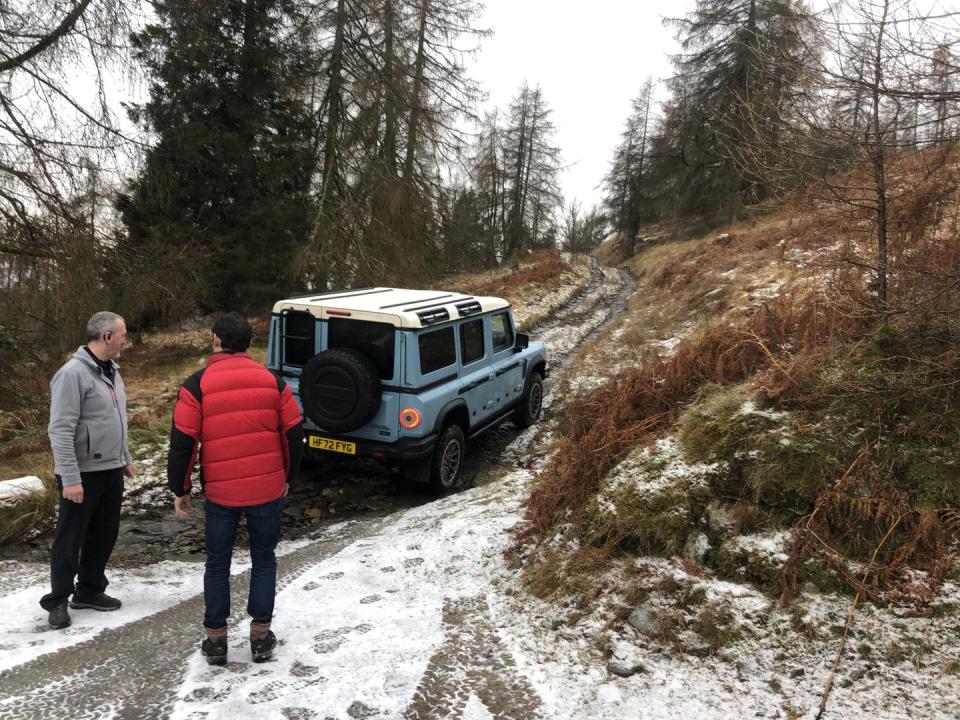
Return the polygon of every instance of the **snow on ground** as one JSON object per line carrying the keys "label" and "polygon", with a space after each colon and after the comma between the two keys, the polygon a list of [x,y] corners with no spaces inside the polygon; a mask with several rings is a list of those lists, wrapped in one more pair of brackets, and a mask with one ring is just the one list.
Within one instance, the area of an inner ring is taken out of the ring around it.
{"label": "snow on ground", "polygon": [[[44,654],[89,640],[105,630],[125,625],[148,617],[179,601],[203,592],[202,577],[203,565],[195,562],[165,561],[141,568],[119,568],[107,566],[108,593],[114,594],[123,601],[123,607],[114,612],[100,612],[89,610],[71,610],[72,625],[64,631],[52,631],[47,624],[47,613],[39,606],[39,600],[49,589],[49,564],[3,561],[0,565],[0,617],[5,619],[0,629],[0,672]],[[231,570],[232,574],[243,572],[251,566],[246,552],[235,552]],[[280,543],[278,554],[285,554],[304,546],[307,540]],[[335,527],[325,532],[336,532]]]}
{"label": "snow on ground", "polygon": [[25,495],[38,492],[42,492],[44,489],[43,481],[38,477],[34,476],[26,476],[0,482],[0,504],[4,504],[14,502],[19,498]]}
{"label": "snow on ground", "polygon": [[[111,585],[109,591],[122,598],[125,605],[115,612],[100,612],[89,610],[71,610],[72,626],[62,631],[51,630],[47,624],[47,613],[39,605],[39,600],[49,589],[48,565],[17,562],[0,563],[0,586],[4,591],[0,603],[0,616],[6,619],[0,631],[0,672],[37,657],[90,639],[104,630],[128,624],[149,616],[167,607],[178,597],[185,598],[202,591],[202,566],[195,563],[167,561],[144,568],[107,570]],[[29,583],[11,591],[10,574],[28,579]]]}
{"label": "snow on ground", "polygon": [[[620,720],[625,717],[676,720],[692,718],[814,718],[837,648],[836,631],[844,622],[850,598],[815,595],[803,597],[796,609],[782,608],[749,586],[688,575],[678,559],[636,558],[633,571],[648,574],[655,589],[657,581],[669,576],[705,591],[707,603],[722,602],[731,609],[742,638],[705,657],[677,652],[668,639],[646,638],[625,623],[611,620],[612,608],[596,608],[584,617],[524,594],[500,594],[492,609],[514,655],[534,682],[550,711],[544,716],[574,720]],[[867,606],[858,613],[828,707],[827,718],[956,719],[960,714],[960,680],[957,676],[957,647],[937,648],[932,644],[956,636],[957,620],[901,617],[894,613]],[[629,678],[612,676],[595,645],[605,637],[611,660],[638,670]],[[677,614],[674,596],[653,594],[661,608]],[[950,587],[946,593],[956,599],[957,588]],[[682,636],[680,642],[696,639]]]}
{"label": "snow on ground", "polygon": [[562,285],[552,288],[543,286],[531,288],[532,294],[513,307],[514,321],[517,327],[525,331],[552,316],[556,309],[568,305],[581,291],[591,278],[590,263],[566,253],[562,253],[562,259],[573,267],[573,273],[564,273]]}
{"label": "snow on ground", "polygon": [[[832,628],[843,623],[849,597],[806,596],[797,610],[780,608],[750,586],[690,575],[678,560],[638,558],[631,575],[647,578],[660,607],[671,607],[671,597],[656,590],[664,576],[704,587],[707,601],[729,602],[743,637],[704,658],[677,653],[669,642],[643,637],[614,616],[615,591],[575,618],[571,604],[540,601],[523,591],[519,571],[504,555],[532,476],[521,469],[496,482],[389,517],[380,530],[311,565],[278,594],[274,629],[282,642],[275,661],[261,665],[250,663],[240,599],[230,638],[230,665],[211,669],[197,652],[184,669],[173,717],[245,718],[254,707],[259,718],[306,717],[308,708],[328,718],[401,718],[417,698],[429,697],[430,681],[449,691],[449,707],[430,716],[468,719],[519,716],[490,707],[492,694],[472,684],[488,664],[510,659],[496,670],[498,677],[519,677],[537,698],[536,717],[564,720],[619,720],[633,718],[813,717],[837,644]],[[869,607],[858,614],[828,718],[955,718],[960,711],[956,617],[918,618]],[[167,562],[149,568],[112,571],[112,587],[126,603],[117,613],[73,612],[75,626],[63,633],[43,630],[44,615],[36,603],[45,586],[44,567],[10,563],[0,566],[0,578],[7,578],[0,609],[8,624],[0,636],[0,668],[9,668],[41,653],[94,637],[102,629],[141,620],[202,589],[199,564]],[[608,658],[642,669],[631,677],[620,678],[607,671]],[[957,588],[950,586],[947,599],[960,600]],[[234,572],[247,567],[239,552]],[[468,624],[470,632],[457,633],[457,623]]]}
{"label": "snow on ground", "polygon": [[125,478],[123,510],[125,516],[134,516],[144,511],[160,509],[170,509],[172,505],[172,495],[167,487],[166,468],[168,449],[167,442],[139,447],[131,447],[131,453],[134,455],[138,473],[136,478]]}
{"label": "snow on ground", "polygon": [[[254,700],[260,717],[281,717],[294,706],[321,709],[325,716],[344,717],[355,703],[382,710],[386,717],[398,717],[414,694],[435,650],[444,642],[443,613],[445,604],[497,594],[503,552],[511,539],[507,531],[518,519],[520,490],[530,475],[520,470],[495,485],[479,488],[404,512],[378,535],[365,538],[317,564],[278,595],[274,631],[285,643],[274,662],[263,666],[259,673],[238,679],[236,670],[209,668],[197,654],[185,673],[174,718],[186,718],[195,712],[212,712],[211,718],[242,714]],[[231,656],[248,662],[247,626],[235,625],[230,636]],[[451,658],[451,673],[458,659]],[[316,675],[303,669],[317,668]]]}

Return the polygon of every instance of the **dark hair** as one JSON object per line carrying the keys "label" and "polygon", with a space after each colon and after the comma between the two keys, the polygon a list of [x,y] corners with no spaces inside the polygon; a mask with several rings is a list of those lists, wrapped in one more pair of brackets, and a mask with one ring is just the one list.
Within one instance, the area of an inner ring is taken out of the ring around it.
{"label": "dark hair", "polygon": [[230,312],[223,315],[213,323],[212,331],[220,338],[223,350],[229,352],[243,352],[249,347],[252,337],[252,327],[244,316],[236,312]]}

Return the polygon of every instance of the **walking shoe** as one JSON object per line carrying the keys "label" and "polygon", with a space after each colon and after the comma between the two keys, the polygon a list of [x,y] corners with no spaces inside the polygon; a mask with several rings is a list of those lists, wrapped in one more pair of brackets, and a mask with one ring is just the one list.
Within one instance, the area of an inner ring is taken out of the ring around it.
{"label": "walking shoe", "polygon": [[224,633],[222,636],[214,637],[208,637],[203,640],[201,646],[201,653],[207,660],[208,665],[219,666],[227,665],[227,637]]}
{"label": "walking shoe", "polygon": [[258,663],[266,662],[273,657],[273,651],[276,645],[277,641],[275,634],[271,631],[267,631],[265,635],[255,637],[251,635],[250,639],[250,643],[253,662]]}
{"label": "walking shoe", "polygon": [[101,592],[94,596],[86,597],[74,594],[73,598],[70,603],[70,607],[76,609],[92,609],[100,611],[113,611],[119,609],[122,604],[120,600],[109,596]]}
{"label": "walking shoe", "polygon": [[49,626],[53,629],[63,629],[71,625],[71,620],[66,602],[49,610],[48,620]]}

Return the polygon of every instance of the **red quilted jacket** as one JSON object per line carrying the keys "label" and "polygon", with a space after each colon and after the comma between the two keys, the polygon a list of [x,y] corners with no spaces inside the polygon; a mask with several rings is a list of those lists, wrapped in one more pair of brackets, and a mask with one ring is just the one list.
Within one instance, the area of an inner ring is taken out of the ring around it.
{"label": "red quilted jacket", "polygon": [[209,356],[206,367],[193,375],[181,386],[174,410],[168,471],[168,483],[177,496],[189,493],[198,444],[200,449],[201,478],[206,499],[225,506],[250,506],[270,502],[282,496],[298,465],[302,442],[300,410],[288,385],[244,353],[221,352]]}

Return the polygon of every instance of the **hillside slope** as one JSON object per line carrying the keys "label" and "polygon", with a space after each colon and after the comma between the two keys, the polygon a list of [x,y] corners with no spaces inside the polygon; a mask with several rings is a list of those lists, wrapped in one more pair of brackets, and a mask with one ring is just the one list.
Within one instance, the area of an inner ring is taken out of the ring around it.
{"label": "hillside slope", "polygon": [[884,716],[899,716],[895,696],[923,696],[931,714],[958,710],[955,700],[925,697],[943,674],[957,697],[960,644],[940,642],[960,630],[957,549],[960,526],[960,324],[957,320],[957,186],[953,163],[936,175],[925,174],[925,158],[912,155],[899,160],[899,182],[913,187],[891,206],[889,307],[878,312],[869,269],[875,255],[870,214],[816,198],[800,198],[778,212],[685,241],[653,236],[626,263],[639,283],[623,321],[581,354],[562,394],[567,400],[556,451],[527,502],[517,548],[528,588],[569,608],[563,624],[605,626],[603,645],[613,666],[627,676],[650,669],[664,651],[711,658],[711,667],[778,696],[784,709],[803,714],[823,691],[836,656],[841,673],[831,702],[854,708],[853,691],[875,688],[866,706]]}

